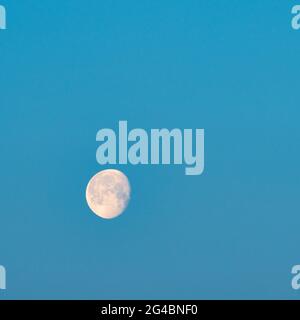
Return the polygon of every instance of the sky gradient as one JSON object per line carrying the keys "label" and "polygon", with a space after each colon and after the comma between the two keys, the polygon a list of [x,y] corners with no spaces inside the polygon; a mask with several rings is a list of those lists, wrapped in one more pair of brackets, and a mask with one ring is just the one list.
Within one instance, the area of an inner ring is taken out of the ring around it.
{"label": "sky gradient", "polygon": [[[299,201],[300,179],[299,75],[300,32],[291,28],[291,9],[295,1],[269,0],[242,1],[238,0],[136,1],[65,0],[23,1],[0,0],[7,10],[7,30],[0,32],[0,130],[1,138],[0,195],[0,263],[7,269],[7,291],[0,291],[0,299],[247,299],[300,299],[300,292],[291,289],[291,266],[300,263],[300,210]],[[103,127],[117,130],[119,120],[127,120],[129,128],[194,128],[205,128],[205,170],[201,176],[185,176],[183,166],[113,166],[128,175],[132,189],[132,197],[126,212],[117,219],[110,221],[101,220],[89,210],[85,200],[85,188],[90,178],[97,172],[112,166],[100,166],[96,160],[96,132]]]}

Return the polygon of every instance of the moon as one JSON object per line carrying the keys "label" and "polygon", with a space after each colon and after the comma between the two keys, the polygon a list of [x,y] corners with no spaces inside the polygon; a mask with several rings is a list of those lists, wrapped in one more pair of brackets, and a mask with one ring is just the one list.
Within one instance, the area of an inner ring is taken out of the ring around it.
{"label": "moon", "polygon": [[128,178],[121,171],[110,169],[99,172],[91,178],[87,186],[86,191],[86,197],[87,203],[90,209],[98,216],[105,219],[111,219],[115,218],[124,212],[128,204],[130,197],[131,190]]}

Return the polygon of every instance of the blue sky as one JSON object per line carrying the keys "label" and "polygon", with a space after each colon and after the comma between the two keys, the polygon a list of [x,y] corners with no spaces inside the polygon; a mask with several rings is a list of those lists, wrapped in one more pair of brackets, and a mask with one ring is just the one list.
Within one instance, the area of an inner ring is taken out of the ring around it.
{"label": "blue sky", "polygon": [[[264,0],[131,1],[65,0],[23,1],[1,0],[8,13],[8,29],[0,32],[0,121],[1,147],[0,186],[1,196],[0,219],[0,263],[7,268],[7,291],[0,291],[0,299],[64,299],[133,299],[156,298],[197,299],[300,298],[300,293],[291,289],[291,267],[300,263],[299,245],[300,241],[299,189],[300,185],[299,72],[300,31],[292,31],[290,11],[296,1]],[[126,213],[112,221],[101,220],[88,209],[85,200],[85,189],[90,177],[103,168],[96,161],[96,132],[103,127],[117,129],[118,120],[127,120],[129,128],[205,128],[205,170],[202,176],[185,176],[182,166],[115,166],[127,175],[132,186],[132,198]]]}

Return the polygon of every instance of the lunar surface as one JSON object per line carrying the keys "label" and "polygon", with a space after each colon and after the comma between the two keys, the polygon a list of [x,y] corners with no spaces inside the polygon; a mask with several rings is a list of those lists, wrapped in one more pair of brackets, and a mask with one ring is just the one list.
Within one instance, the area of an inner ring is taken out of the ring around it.
{"label": "lunar surface", "polygon": [[128,179],[121,171],[109,169],[101,171],[91,178],[87,186],[86,193],[86,199],[89,206],[92,211],[97,215],[102,218],[107,219],[111,219],[116,217],[120,215],[126,208],[128,204],[130,197],[130,185]]}

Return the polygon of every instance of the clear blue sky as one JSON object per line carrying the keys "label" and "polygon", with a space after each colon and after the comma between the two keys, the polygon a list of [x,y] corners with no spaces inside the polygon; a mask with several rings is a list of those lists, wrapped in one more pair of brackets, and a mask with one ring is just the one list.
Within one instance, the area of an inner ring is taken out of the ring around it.
{"label": "clear blue sky", "polygon": [[[0,0],[6,7],[8,15],[8,30],[0,32],[0,160],[0,263],[7,268],[7,292],[0,292],[0,298],[57,298],[107,299],[114,298],[176,298],[180,299],[283,298],[300,299],[300,293],[291,289],[291,267],[300,263],[300,208],[299,201],[300,179],[299,75],[300,33],[291,29],[291,7],[298,2],[277,0],[230,1],[220,0],[163,1],[35,0],[20,1]],[[130,128],[202,128],[206,129],[205,170],[202,176],[185,176],[183,166],[115,166],[129,177],[133,192],[129,207],[121,217],[112,221],[103,221],[89,211],[85,201],[85,188],[90,177],[102,169],[96,161],[96,132],[103,127],[116,128],[119,120],[127,120]]]}

